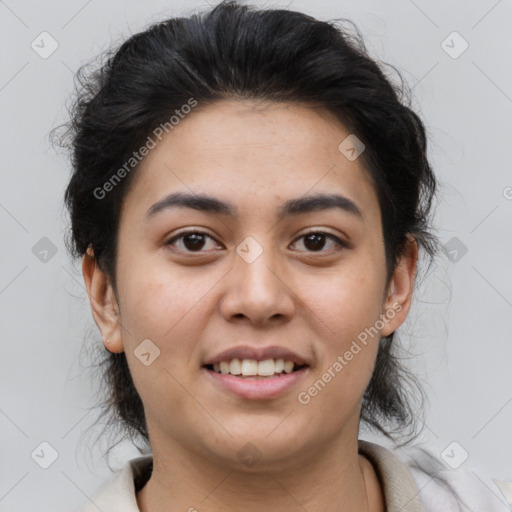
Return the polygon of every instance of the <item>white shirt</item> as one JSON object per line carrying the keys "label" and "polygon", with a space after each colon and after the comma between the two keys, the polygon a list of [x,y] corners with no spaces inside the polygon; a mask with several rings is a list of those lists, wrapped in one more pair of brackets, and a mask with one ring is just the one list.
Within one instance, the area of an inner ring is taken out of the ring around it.
{"label": "white shirt", "polygon": [[[399,456],[390,450],[377,444],[359,440],[359,452],[371,461],[382,484],[387,512],[503,512],[512,511],[512,482],[499,482],[470,470],[460,468],[452,469],[443,466],[432,456],[417,448],[410,450],[408,454]],[[86,512],[140,512],[136,500],[136,494],[149,479],[152,469],[152,454],[129,460],[93,497],[81,511]],[[458,504],[451,491],[455,491],[464,502]],[[434,474],[434,479],[426,473],[426,468]],[[448,483],[449,487],[442,483],[443,478]]]}

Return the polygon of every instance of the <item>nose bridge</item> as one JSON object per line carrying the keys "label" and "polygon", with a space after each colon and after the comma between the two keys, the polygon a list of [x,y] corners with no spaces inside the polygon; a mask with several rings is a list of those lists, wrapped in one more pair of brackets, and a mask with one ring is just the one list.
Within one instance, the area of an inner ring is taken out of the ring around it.
{"label": "nose bridge", "polygon": [[280,276],[280,259],[277,250],[272,246],[271,237],[266,237],[262,244],[254,236],[248,236],[237,246],[232,270],[223,303],[223,314],[228,317],[241,314],[255,322],[265,322],[276,316],[290,316],[293,312],[293,299],[290,291],[285,284],[285,276]]}

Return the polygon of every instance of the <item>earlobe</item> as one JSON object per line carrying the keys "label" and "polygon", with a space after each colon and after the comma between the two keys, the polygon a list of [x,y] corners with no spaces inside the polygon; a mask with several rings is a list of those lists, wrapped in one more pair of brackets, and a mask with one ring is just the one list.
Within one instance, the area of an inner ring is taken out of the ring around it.
{"label": "earlobe", "polygon": [[92,314],[95,322],[100,330],[105,346],[110,352],[119,353],[124,351],[120,322],[119,308],[115,296],[109,277],[100,269],[91,246],[90,245],[82,260],[82,271],[91,307]]}
{"label": "earlobe", "polygon": [[396,267],[389,285],[388,293],[384,305],[384,314],[387,320],[381,332],[382,337],[388,336],[396,330],[405,320],[410,309],[416,274],[418,255],[418,245],[416,240],[410,235],[408,235],[408,241],[403,253]]}

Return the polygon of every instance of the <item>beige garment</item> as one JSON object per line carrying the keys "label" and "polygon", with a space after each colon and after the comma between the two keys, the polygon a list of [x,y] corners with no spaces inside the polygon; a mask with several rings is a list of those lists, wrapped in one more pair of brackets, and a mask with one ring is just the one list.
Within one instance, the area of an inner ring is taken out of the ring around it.
{"label": "beige garment", "polygon": [[[506,512],[512,510],[512,504],[509,500],[512,493],[512,482],[497,482],[485,477],[479,476],[473,471],[441,469],[435,469],[435,476],[449,483],[449,489],[421,468],[428,467],[433,458],[428,459],[418,451],[415,458],[414,453],[408,458],[400,457],[392,451],[375,443],[359,440],[359,453],[366,457],[373,465],[382,485],[385,498],[387,512]],[[152,455],[146,455],[128,461],[94,496],[81,511],[86,512],[140,512],[136,500],[136,492],[142,488],[149,478],[152,468]],[[454,490],[467,502],[468,508],[458,505],[450,489]]]}

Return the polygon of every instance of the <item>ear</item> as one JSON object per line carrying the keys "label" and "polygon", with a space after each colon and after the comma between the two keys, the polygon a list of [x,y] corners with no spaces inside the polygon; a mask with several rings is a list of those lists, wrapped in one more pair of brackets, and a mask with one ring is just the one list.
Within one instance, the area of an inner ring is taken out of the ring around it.
{"label": "ear", "polygon": [[112,286],[108,277],[99,267],[92,248],[90,245],[82,260],[82,270],[94,320],[101,332],[105,346],[110,352],[119,353],[124,352],[120,321],[119,309]]}
{"label": "ear", "polygon": [[408,234],[408,240],[403,253],[396,267],[388,286],[387,296],[384,305],[385,324],[381,331],[381,336],[386,337],[395,331],[405,320],[409,311],[411,304],[417,267],[418,253],[418,245],[416,239]]}

